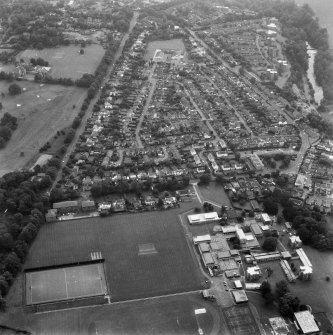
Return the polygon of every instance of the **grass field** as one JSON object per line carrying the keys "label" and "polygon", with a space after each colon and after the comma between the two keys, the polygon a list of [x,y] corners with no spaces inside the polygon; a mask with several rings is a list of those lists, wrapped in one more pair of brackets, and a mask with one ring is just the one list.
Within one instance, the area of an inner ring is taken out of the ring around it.
{"label": "grass field", "polygon": [[217,186],[215,182],[211,182],[209,185],[205,186],[199,186],[199,191],[200,189],[201,194],[206,201],[211,201],[219,205],[220,206],[222,205],[230,207],[231,205],[230,201],[222,186],[218,185]]}
{"label": "grass field", "polygon": [[[1,101],[3,105],[3,109],[0,113],[0,119],[6,111],[18,118],[18,128],[14,131],[10,140],[7,144],[5,148],[0,150],[0,176],[11,171],[20,169],[24,167],[33,160],[37,160],[39,153],[39,149],[58,131],[71,124],[78,112],[78,108],[82,103],[86,95],[86,90],[74,87],[66,87],[58,85],[41,85],[36,83],[25,81],[17,83],[26,90],[21,94],[17,96],[11,96],[7,94]],[[7,93],[9,84],[1,80],[0,85],[0,92]],[[20,152],[24,152],[24,157],[20,156]],[[73,105],[78,106],[73,110]]]}
{"label": "grass field", "polygon": [[180,39],[174,39],[170,40],[166,40],[149,42],[148,46],[147,47],[145,56],[145,60],[149,60],[150,59],[154,56],[156,48],[157,49],[167,49],[180,50],[185,51],[185,47],[183,41]]}
{"label": "grass field", "polygon": [[99,64],[105,52],[102,46],[96,44],[88,45],[84,48],[84,55],[79,55],[80,46],[75,46],[73,45],[54,48],[46,48],[42,50],[28,49],[18,54],[16,58],[17,60],[24,59],[26,62],[32,58],[36,58],[40,57],[48,62],[52,69],[51,76],[55,78],[61,78],[59,77],[76,79],[80,78],[85,73],[93,74]]}
{"label": "grass field", "polygon": [[102,262],[86,265],[69,267],[38,271],[28,272],[26,274],[26,302],[28,305],[63,300],[79,298],[107,294],[107,289]]}
{"label": "grass field", "polygon": [[[303,248],[313,265],[313,273],[311,281],[307,281],[305,282],[297,280],[296,285],[290,285],[291,291],[300,297],[301,303],[310,304],[315,312],[328,312],[332,318],[333,316],[333,307],[332,303],[333,299],[333,252],[320,252],[308,246],[303,246]],[[328,282],[325,280],[326,276],[330,276],[331,280]]]}
{"label": "grass field", "polygon": [[101,251],[105,259],[105,270],[111,297],[111,301],[119,301],[186,291],[197,290],[201,288],[202,278],[184,236],[184,231],[178,220],[177,211],[169,210],[162,213],[147,213],[111,216],[107,218],[97,218],[59,222],[51,225],[45,225],[41,230],[31,249],[25,265],[26,269],[46,266],[63,264],[89,260],[91,251]]}
{"label": "grass field", "polygon": [[[88,335],[130,334],[145,335],[154,335],[158,334],[165,335],[175,334],[183,335],[198,334],[198,325],[202,330],[204,334],[218,335],[216,334],[230,335],[222,314],[217,305],[206,301],[197,293],[187,294],[132,302],[107,305],[36,314],[14,315],[9,315],[7,320],[1,312],[0,316],[0,321],[8,325],[13,325],[20,328],[29,330],[33,335],[77,335],[81,334]],[[206,313],[198,315],[195,319],[194,309],[206,308]]]}

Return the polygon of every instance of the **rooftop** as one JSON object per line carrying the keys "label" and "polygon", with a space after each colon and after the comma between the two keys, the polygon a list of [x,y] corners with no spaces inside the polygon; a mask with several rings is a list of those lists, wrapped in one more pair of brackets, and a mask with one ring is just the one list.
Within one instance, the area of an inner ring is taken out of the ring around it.
{"label": "rooftop", "polygon": [[316,322],[315,321],[314,317],[310,311],[307,310],[305,311],[296,312],[294,315],[297,322],[301,330],[304,334],[309,334],[314,332],[318,332],[320,331],[318,326]]}

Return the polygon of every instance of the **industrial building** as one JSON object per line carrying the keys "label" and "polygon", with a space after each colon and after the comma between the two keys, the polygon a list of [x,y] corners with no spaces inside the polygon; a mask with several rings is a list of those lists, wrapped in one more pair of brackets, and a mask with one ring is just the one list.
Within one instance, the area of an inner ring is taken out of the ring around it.
{"label": "industrial building", "polygon": [[211,212],[207,213],[202,213],[198,214],[188,215],[188,219],[190,224],[199,224],[216,222],[220,220],[219,216],[218,216],[217,212]]}
{"label": "industrial building", "polygon": [[294,317],[295,319],[294,323],[297,329],[300,334],[313,335],[315,335],[320,334],[320,330],[317,323],[314,318],[314,317],[310,311],[306,310],[307,311],[302,311],[294,313]]}

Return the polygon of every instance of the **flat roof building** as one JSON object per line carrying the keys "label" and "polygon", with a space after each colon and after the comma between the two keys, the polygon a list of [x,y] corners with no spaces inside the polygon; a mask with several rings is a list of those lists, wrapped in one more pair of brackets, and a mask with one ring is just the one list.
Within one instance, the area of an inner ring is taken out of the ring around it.
{"label": "flat roof building", "polygon": [[262,220],[265,225],[270,224],[271,224],[272,220],[271,219],[267,213],[262,213],[261,216]]}
{"label": "flat roof building", "polygon": [[253,225],[252,223],[250,227],[254,235],[259,237],[263,236],[263,232],[258,223],[254,223]]}
{"label": "flat roof building", "polygon": [[243,303],[247,302],[248,300],[248,298],[245,292],[245,290],[236,290],[232,291],[232,294],[236,304]]}
{"label": "flat roof building", "polygon": [[243,287],[242,282],[239,280],[235,280],[234,283],[235,288],[238,289],[242,289]]}
{"label": "flat roof building", "polygon": [[204,243],[199,243],[198,246],[199,250],[201,253],[210,252],[210,248],[208,243],[206,242],[202,242]]}
{"label": "flat roof building", "polygon": [[201,235],[194,237],[193,236],[193,240],[194,244],[197,244],[203,242],[211,242],[211,237],[208,233],[207,235]]}
{"label": "flat roof building", "polygon": [[198,224],[214,222],[219,221],[220,219],[217,213],[218,212],[211,212],[207,213],[202,213],[198,214],[188,215],[188,219],[190,224]]}
{"label": "flat roof building", "polygon": [[214,259],[211,253],[203,253],[202,256],[203,261],[206,268],[210,267],[215,265]]}
{"label": "flat roof building", "polygon": [[315,335],[320,333],[320,330],[314,318],[314,317],[310,311],[306,310],[307,311],[302,311],[294,313],[295,323],[295,325],[298,331],[302,334],[311,335]]}

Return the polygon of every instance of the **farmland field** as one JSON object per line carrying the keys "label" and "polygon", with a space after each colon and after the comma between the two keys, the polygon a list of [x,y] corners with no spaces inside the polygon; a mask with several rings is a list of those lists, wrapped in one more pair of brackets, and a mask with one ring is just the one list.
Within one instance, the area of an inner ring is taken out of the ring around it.
{"label": "farmland field", "polygon": [[170,40],[154,41],[149,43],[147,49],[146,48],[145,60],[149,60],[150,59],[154,56],[156,48],[157,49],[167,49],[180,50],[185,51],[185,47],[183,43],[182,39],[174,39]]}
{"label": "farmland field", "polygon": [[[39,149],[59,130],[71,125],[72,121],[78,112],[78,108],[82,103],[86,95],[86,90],[75,87],[66,87],[58,85],[42,85],[27,81],[23,81],[18,84],[25,90],[22,94],[15,96],[6,95],[1,101],[3,105],[3,109],[0,113],[0,119],[6,111],[18,118],[18,127],[13,133],[11,138],[4,149],[0,149],[0,176],[11,171],[20,169],[38,159],[39,153]],[[0,85],[0,92],[7,93],[9,84],[1,80]],[[73,105],[78,106],[73,110]],[[23,152],[24,156],[19,155]]]}
{"label": "farmland field", "polygon": [[28,49],[22,52],[17,55],[17,60],[23,59],[27,62],[31,58],[36,58],[40,57],[48,62],[52,69],[51,76],[55,78],[61,78],[59,77],[76,79],[80,78],[85,73],[93,74],[100,62],[105,52],[102,46],[96,44],[88,45],[84,48],[84,55],[79,55],[80,45],[76,46],[72,45],[54,48],[46,48],[42,50]]}
{"label": "farmland field", "polygon": [[98,218],[66,221],[44,226],[41,230],[31,249],[25,265],[26,269],[70,263],[90,260],[90,252],[101,252],[105,260],[105,272],[112,301],[118,301],[201,289],[202,279],[197,264],[193,258],[184,236],[184,232],[175,211],[170,210],[163,213],[152,213],[117,215],[106,218]]}

